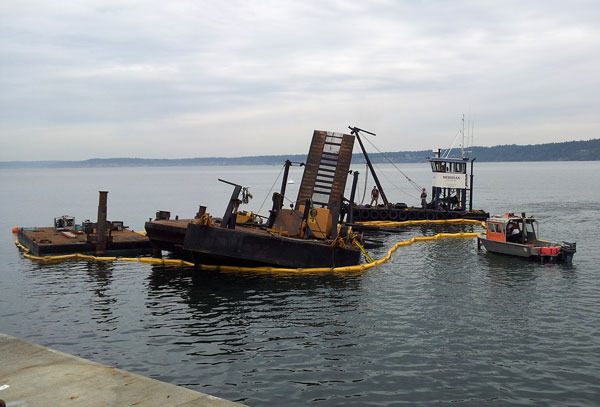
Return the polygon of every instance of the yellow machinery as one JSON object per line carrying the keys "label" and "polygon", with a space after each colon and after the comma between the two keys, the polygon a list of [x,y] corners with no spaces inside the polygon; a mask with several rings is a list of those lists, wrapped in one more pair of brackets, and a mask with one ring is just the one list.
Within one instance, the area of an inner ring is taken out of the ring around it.
{"label": "yellow machinery", "polygon": [[240,211],[236,213],[236,224],[241,225],[239,224],[256,223],[261,223],[255,214],[251,211]]}
{"label": "yellow machinery", "polygon": [[[331,236],[332,222],[332,216],[331,211],[327,208],[313,208],[309,210],[307,221],[306,223],[315,238],[322,239],[326,239]],[[304,213],[304,205],[300,205],[298,213]]]}

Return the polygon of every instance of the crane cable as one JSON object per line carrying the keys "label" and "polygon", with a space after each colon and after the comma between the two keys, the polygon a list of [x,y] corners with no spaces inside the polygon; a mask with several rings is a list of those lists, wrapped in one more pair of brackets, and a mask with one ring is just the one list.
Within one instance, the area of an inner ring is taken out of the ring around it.
{"label": "crane cable", "polygon": [[286,165],[282,166],[281,170],[273,183],[269,191],[266,195],[264,199],[261,204],[260,208],[258,209],[257,213],[260,213],[267,199],[273,190],[273,189],[279,178],[282,174],[285,167],[285,166]]}
{"label": "crane cable", "polygon": [[365,174],[365,179],[363,188],[363,192],[361,201],[361,205],[364,204],[365,197],[366,195],[366,191],[367,187],[369,170],[368,169],[368,165],[366,165]]}
{"label": "crane cable", "polygon": [[379,153],[382,155],[384,159],[390,163],[395,169],[403,175],[416,190],[420,192],[422,190],[422,186],[418,184],[414,181],[399,168],[380,150],[367,138],[365,138],[370,145]]}

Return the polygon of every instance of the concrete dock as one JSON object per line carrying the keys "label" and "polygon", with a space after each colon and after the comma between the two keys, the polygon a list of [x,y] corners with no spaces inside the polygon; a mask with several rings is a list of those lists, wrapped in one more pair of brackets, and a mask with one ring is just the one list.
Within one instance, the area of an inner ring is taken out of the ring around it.
{"label": "concrete dock", "polygon": [[0,333],[0,407],[3,401],[7,407],[56,406],[173,406],[189,407],[196,406],[221,407],[242,405],[219,398],[100,364],[34,344]]}

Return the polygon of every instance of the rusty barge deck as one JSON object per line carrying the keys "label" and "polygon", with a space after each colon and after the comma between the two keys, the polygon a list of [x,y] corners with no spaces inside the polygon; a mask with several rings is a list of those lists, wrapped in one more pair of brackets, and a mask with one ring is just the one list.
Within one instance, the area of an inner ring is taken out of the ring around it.
{"label": "rusty barge deck", "polygon": [[54,218],[54,227],[14,228],[13,233],[17,235],[17,241],[28,250],[32,256],[46,256],[68,254],[121,255],[141,255],[151,253],[152,247],[148,238],[144,235],[128,229],[122,221],[107,221],[107,201],[108,191],[99,191],[99,199],[97,223],[86,220],[79,225],[75,224],[75,218],[67,215]]}
{"label": "rusty barge deck", "polygon": [[348,266],[360,263],[360,253],[359,248],[335,247],[320,240],[294,238],[273,233],[262,228],[238,225],[235,229],[226,229],[218,225],[212,226],[199,224],[190,219],[181,219],[177,220],[156,220],[146,223],[145,228],[154,248],[153,255],[158,258],[162,250],[169,251],[200,264],[218,264],[252,266],[260,266],[264,265],[296,268]]}
{"label": "rusty barge deck", "polygon": [[[39,256],[80,253],[89,254],[96,254],[96,245],[88,241],[86,234],[82,232],[72,231],[63,231],[57,230],[53,227],[38,227],[36,228],[22,228],[18,230],[17,237],[18,241],[29,250],[32,255]],[[149,239],[145,236],[141,234],[130,230],[125,229],[112,231],[111,235],[112,239],[107,245],[106,254],[147,254],[151,252],[151,247]]]}

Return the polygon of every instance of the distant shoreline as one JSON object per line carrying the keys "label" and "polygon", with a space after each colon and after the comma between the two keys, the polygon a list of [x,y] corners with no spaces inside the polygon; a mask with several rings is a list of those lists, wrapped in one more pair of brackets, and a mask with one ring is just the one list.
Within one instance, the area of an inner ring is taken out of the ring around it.
{"label": "distant shoreline", "polygon": [[[95,168],[118,167],[168,167],[201,166],[265,165],[280,165],[287,160],[304,162],[306,158],[306,154],[235,157],[205,157],[178,159],[113,158],[97,159],[99,158],[77,161],[6,161],[0,162],[0,168]],[[477,162],[519,162],[552,161],[600,161],[600,138],[584,141],[575,141],[529,145],[501,145],[490,147],[469,147],[469,156],[476,158]],[[376,163],[386,163],[390,161],[396,163],[420,163],[433,154],[431,150],[404,151],[369,154],[371,160]],[[364,157],[360,154],[353,154],[353,163],[357,164],[364,163]],[[452,153],[457,154],[459,150],[455,149]]]}

